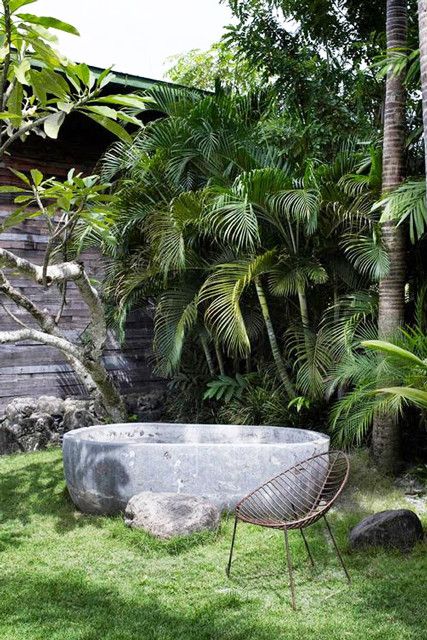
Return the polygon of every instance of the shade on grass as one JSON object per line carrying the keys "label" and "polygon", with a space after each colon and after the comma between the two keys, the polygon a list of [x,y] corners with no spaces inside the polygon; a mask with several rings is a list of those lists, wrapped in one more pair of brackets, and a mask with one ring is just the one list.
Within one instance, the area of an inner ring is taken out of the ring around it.
{"label": "shade on grass", "polygon": [[[299,532],[292,532],[290,538],[296,573],[297,613],[291,611],[284,560],[283,536],[276,532],[239,524],[235,561],[231,581],[224,574],[233,521],[224,521],[219,534],[205,534],[164,543],[152,539],[143,533],[127,529],[120,518],[90,517],[76,512],[65,493],[60,452],[53,450],[47,452],[0,458],[0,640],[324,640],[363,639],[399,640],[427,638],[427,562],[424,545],[420,545],[408,556],[380,551],[368,554],[344,554],[354,582],[348,587],[320,523],[306,530],[317,564],[315,571],[310,568]],[[384,507],[407,506],[402,496],[385,482],[381,482],[359,460],[352,480],[358,487],[330,517],[341,547],[346,549],[346,532],[364,513]]]}

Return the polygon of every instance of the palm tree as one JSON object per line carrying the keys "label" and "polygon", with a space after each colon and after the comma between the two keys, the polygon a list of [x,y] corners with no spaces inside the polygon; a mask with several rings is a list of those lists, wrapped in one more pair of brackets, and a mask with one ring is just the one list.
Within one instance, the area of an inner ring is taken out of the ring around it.
{"label": "palm tree", "polygon": [[420,58],[421,83],[422,97],[423,124],[424,134],[423,132],[425,155],[425,174],[427,179],[427,0],[418,0],[418,12],[419,34]]}
{"label": "palm tree", "polygon": [[104,163],[104,177],[115,180],[118,214],[117,243],[107,285],[119,322],[133,306],[150,301],[155,305],[155,351],[160,372],[174,377],[188,348],[199,350],[211,375],[251,370],[257,361],[263,361],[266,347],[288,399],[300,392],[311,400],[324,402],[328,368],[341,353],[338,348],[336,311],[340,309],[340,296],[366,288],[371,280],[384,273],[387,260],[375,228],[377,214],[371,212],[374,191],[379,183],[377,154],[373,151],[368,158],[348,143],[330,164],[307,160],[302,166],[261,135],[267,116],[260,106],[260,100],[227,96],[172,96],[164,89],[150,90],[157,111],[163,111],[165,118],[150,123],[130,146],[118,143],[107,154]]}
{"label": "palm tree", "polygon": [[378,411],[398,419],[404,407],[408,403],[415,405],[425,411],[427,407],[427,337],[420,328],[403,330],[390,342],[373,339],[365,340],[358,344],[358,349],[348,354],[347,358],[343,359],[335,371],[335,384],[341,382],[353,385],[353,390],[335,404],[332,413],[332,427],[336,441],[343,446],[363,442]]}
{"label": "palm tree", "polygon": [[[386,338],[392,336],[404,323],[405,252],[405,241],[404,228],[395,224],[391,219],[382,224],[382,237],[384,245],[390,257],[390,266],[388,274],[380,280],[379,297],[378,330],[381,337]],[[404,73],[395,73],[391,69],[387,74],[384,113],[383,168],[382,194],[386,195],[399,186],[403,178],[405,119],[405,102]],[[379,412],[374,421],[372,444],[373,456],[384,471],[391,471],[396,464],[399,448],[399,428],[396,418],[383,412]],[[389,52],[405,50],[407,45],[407,0],[387,0],[387,16],[386,20],[387,50]]]}

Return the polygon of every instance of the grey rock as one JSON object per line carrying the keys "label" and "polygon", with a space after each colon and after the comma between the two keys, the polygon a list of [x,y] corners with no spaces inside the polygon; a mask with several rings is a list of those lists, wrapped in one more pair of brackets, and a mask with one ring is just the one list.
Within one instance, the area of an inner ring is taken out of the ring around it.
{"label": "grey rock", "polygon": [[52,396],[42,396],[38,399],[29,397],[15,399],[5,408],[5,415],[0,422],[0,455],[13,453],[21,451],[25,452],[45,448],[50,444],[60,444],[63,433],[69,430],[99,423],[101,416],[96,414],[94,403],[73,398],[65,400]]}
{"label": "grey rock", "polygon": [[17,440],[9,430],[3,423],[0,427],[0,455],[13,454],[21,451]]}
{"label": "grey rock", "polygon": [[41,396],[37,402],[37,407],[38,411],[48,414],[54,417],[63,415],[65,410],[65,404],[64,399],[53,396]]}
{"label": "grey rock", "polygon": [[97,418],[88,410],[84,407],[80,407],[82,408],[67,409],[64,414],[63,419],[63,424],[62,429],[63,433],[76,429],[88,427],[93,425],[97,422]]}
{"label": "grey rock", "polygon": [[36,412],[27,417],[23,418],[8,424],[3,428],[9,435],[8,442],[13,451],[33,451],[44,448],[48,445],[52,438],[52,434],[53,418],[48,414]]}
{"label": "grey rock", "polygon": [[349,534],[349,541],[352,548],[357,549],[381,546],[400,549],[402,551],[408,551],[419,541],[423,539],[423,528],[420,520],[414,512],[407,509],[381,511],[365,518],[352,529]]}
{"label": "grey rock", "polygon": [[150,421],[154,422],[160,419],[164,409],[165,399],[165,390],[162,388],[155,388],[144,393],[130,394],[126,395],[126,403],[130,414],[136,414],[141,421]]}
{"label": "grey rock", "polygon": [[130,527],[142,529],[154,536],[163,539],[167,539],[178,536],[185,536],[205,530],[215,531],[219,525],[220,513],[217,507],[209,501],[199,497],[182,494],[143,492],[132,497],[128,503],[125,513],[125,523]]}
{"label": "grey rock", "polygon": [[20,417],[24,418],[28,417],[33,413],[37,406],[37,401],[35,398],[27,397],[15,398],[11,403],[9,403],[5,410],[6,416],[9,421],[13,421]]}

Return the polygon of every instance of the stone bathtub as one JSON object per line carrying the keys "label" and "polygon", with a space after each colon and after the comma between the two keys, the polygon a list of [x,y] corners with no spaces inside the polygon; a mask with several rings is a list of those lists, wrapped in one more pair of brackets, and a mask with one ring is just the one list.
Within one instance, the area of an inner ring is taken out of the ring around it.
{"label": "stone bathtub", "polygon": [[87,513],[113,514],[124,510],[129,499],[137,493],[144,491],[180,493],[206,497],[222,509],[232,509],[241,498],[264,481],[310,456],[329,451],[329,437],[317,432],[299,429],[268,426],[204,425],[154,423],[134,423],[97,426],[73,430],[63,436],[63,454],[65,477],[72,500],[79,509]]}

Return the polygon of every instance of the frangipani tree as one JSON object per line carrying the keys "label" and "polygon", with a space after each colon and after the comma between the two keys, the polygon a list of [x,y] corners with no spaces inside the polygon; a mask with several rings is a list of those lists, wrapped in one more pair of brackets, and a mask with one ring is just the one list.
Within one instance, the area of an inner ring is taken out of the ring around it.
{"label": "frangipani tree", "polygon": [[[14,193],[17,209],[1,225],[0,232],[22,222],[29,217],[39,216],[46,226],[49,239],[42,264],[34,264],[5,249],[0,249],[0,292],[27,314],[27,320],[17,316],[10,308],[4,307],[17,326],[16,330],[0,332],[0,345],[29,339],[59,349],[84,384],[91,396],[97,399],[110,419],[123,420],[126,413],[123,401],[102,363],[102,353],[107,335],[106,315],[101,295],[90,279],[80,258],[81,251],[88,236],[95,236],[98,245],[110,241],[110,230],[114,220],[110,208],[109,183],[94,176],[75,175],[72,170],[65,181],[45,177],[36,168],[28,175],[14,171],[22,186],[1,187],[2,192]],[[25,141],[30,134],[56,139],[66,117],[73,112],[79,112],[104,127],[121,140],[130,143],[132,138],[125,128],[128,123],[141,129],[142,123],[137,117],[151,99],[132,94],[107,95],[105,86],[115,78],[108,68],[96,77],[87,65],[70,62],[56,50],[55,29],[78,35],[73,26],[55,18],[26,13],[26,7],[37,0],[2,0],[3,11],[0,17],[0,160],[12,150],[14,141]],[[67,302],[67,286],[71,281],[76,285],[89,312],[90,324],[77,342],[73,342],[60,330],[61,318]],[[62,300],[55,314],[41,308],[14,286],[11,277],[16,274],[31,279],[42,287],[58,286]]]}
{"label": "frangipani tree", "polygon": [[[0,345],[30,340],[58,349],[76,373],[93,399],[97,400],[109,418],[116,420],[123,420],[126,414],[123,401],[102,362],[102,353],[107,337],[106,314],[101,296],[86,272],[80,257],[85,237],[92,235],[99,241],[109,242],[113,220],[108,207],[111,197],[106,194],[110,184],[101,184],[97,176],[74,175],[72,170],[64,182],[44,177],[39,170],[32,170],[29,176],[16,172],[22,183],[22,187],[2,187],[1,192],[14,191],[20,207],[5,219],[3,229],[14,226],[24,217],[39,217],[46,226],[49,239],[44,254],[43,264],[37,265],[4,248],[0,248],[0,293],[25,313],[18,316],[8,307],[1,305],[16,325],[16,330],[0,331]],[[75,284],[88,311],[90,322],[78,341],[72,341],[61,328],[61,321],[67,302],[68,283]],[[58,287],[61,294],[57,312],[52,313],[36,304],[18,288],[13,285],[11,278],[15,273],[30,280],[42,288]]]}
{"label": "frangipani tree", "polygon": [[78,110],[123,140],[130,141],[131,137],[123,125],[128,122],[140,127],[141,123],[135,115],[145,108],[147,100],[134,94],[118,95],[104,95],[103,90],[114,77],[109,68],[96,77],[86,64],[74,64],[56,50],[57,39],[54,32],[58,30],[77,35],[78,31],[71,25],[53,17],[39,16],[25,12],[26,5],[33,4],[37,0],[2,0],[3,11],[0,21],[0,159],[16,140],[24,140],[31,133],[56,139],[67,115]]}

